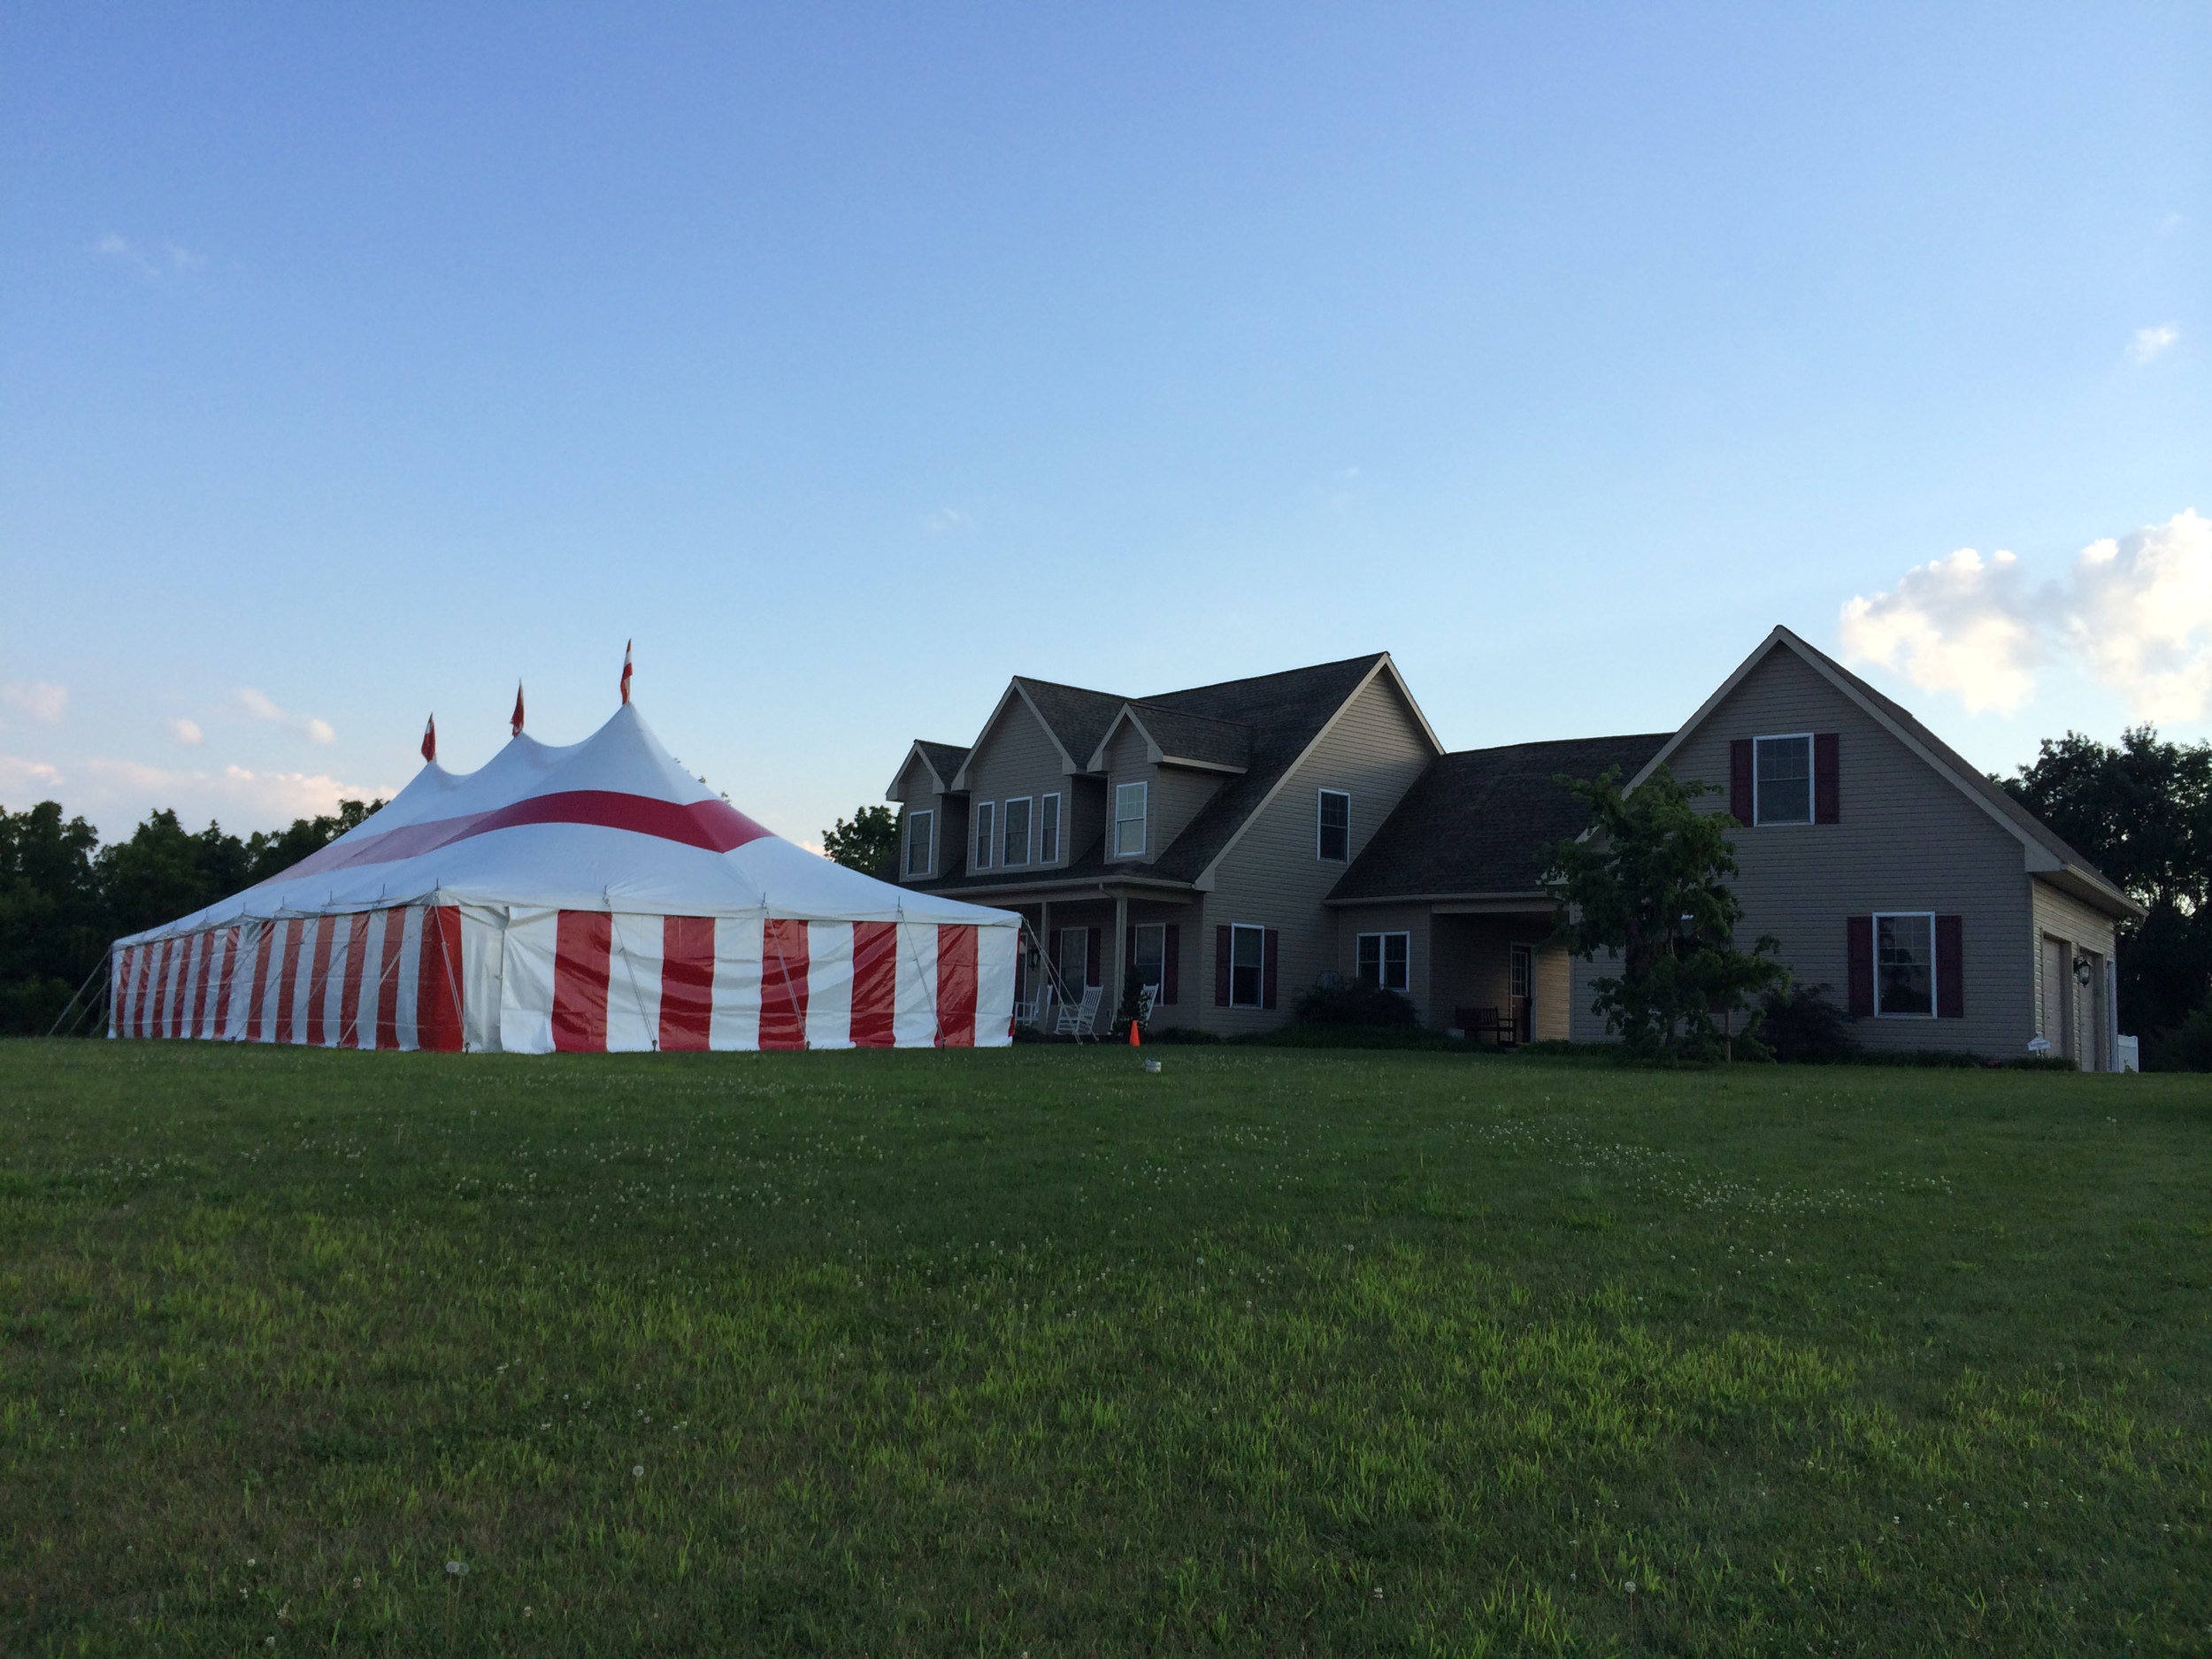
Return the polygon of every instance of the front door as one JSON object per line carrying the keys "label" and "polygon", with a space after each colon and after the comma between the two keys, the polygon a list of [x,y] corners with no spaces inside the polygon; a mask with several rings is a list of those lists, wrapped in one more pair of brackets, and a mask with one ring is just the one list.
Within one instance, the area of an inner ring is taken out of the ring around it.
{"label": "front door", "polygon": [[1509,1010],[1517,1041],[1525,1042],[1532,1040],[1534,1006],[1533,947],[1525,942],[1509,945]]}
{"label": "front door", "polygon": [[2072,986],[2070,951],[2064,941],[2047,936],[2042,941],[2042,1033],[2054,1056],[2070,1056],[2073,1052],[2071,1021],[2067,1018]]}
{"label": "front door", "polygon": [[1064,995],[1079,1002],[1090,979],[1090,929],[1084,927],[1070,927],[1059,929],[1056,963]]}

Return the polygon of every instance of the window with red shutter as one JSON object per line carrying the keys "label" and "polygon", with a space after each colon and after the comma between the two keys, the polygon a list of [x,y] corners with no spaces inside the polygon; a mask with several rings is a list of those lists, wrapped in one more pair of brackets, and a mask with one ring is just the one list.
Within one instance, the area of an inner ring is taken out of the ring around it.
{"label": "window with red shutter", "polygon": [[1813,748],[1814,818],[1816,824],[1835,824],[1839,822],[1839,733],[1815,733]]}
{"label": "window with red shutter", "polygon": [[1847,1011],[1854,1018],[1871,1018],[1874,1013],[1874,964],[1873,918],[1869,915],[1847,918]]}
{"label": "window with red shutter", "polygon": [[1740,824],[1747,826],[1754,821],[1754,741],[1747,738],[1732,740],[1731,746],[1730,811]]}
{"label": "window with red shutter", "polygon": [[1279,930],[1269,928],[1264,933],[1263,979],[1263,984],[1262,1006],[1269,1010],[1278,1007],[1278,981]]}

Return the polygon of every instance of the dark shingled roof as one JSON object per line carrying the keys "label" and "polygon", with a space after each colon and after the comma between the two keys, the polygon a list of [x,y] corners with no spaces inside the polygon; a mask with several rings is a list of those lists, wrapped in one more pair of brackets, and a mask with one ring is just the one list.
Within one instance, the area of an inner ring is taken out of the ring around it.
{"label": "dark shingled roof", "polygon": [[1158,701],[1131,703],[1132,710],[1167,757],[1243,768],[1249,766],[1254,734],[1250,724],[1207,718],[1178,710]]}
{"label": "dark shingled roof", "polygon": [[1555,780],[1560,775],[1586,780],[1617,766],[1625,781],[1673,735],[1662,733],[1523,744],[1440,755],[1422,774],[1332,891],[1332,901],[1532,893],[1541,887],[1540,847],[1580,833],[1588,825],[1588,807]]}
{"label": "dark shingled roof", "polygon": [[935,771],[941,784],[949,785],[964,764],[970,751],[967,747],[931,741],[926,740],[916,740],[916,745],[932,768]]}
{"label": "dark shingled roof", "polygon": [[1013,683],[1022,690],[1079,769],[1085,767],[1124,703],[1129,699],[1110,694],[1016,675]]}

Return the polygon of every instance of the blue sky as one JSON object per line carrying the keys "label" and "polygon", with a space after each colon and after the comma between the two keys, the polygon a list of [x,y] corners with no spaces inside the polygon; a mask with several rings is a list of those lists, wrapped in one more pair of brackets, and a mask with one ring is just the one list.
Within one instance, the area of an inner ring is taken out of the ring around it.
{"label": "blue sky", "polygon": [[1777,620],[1843,651],[1982,764],[2009,767],[2069,726],[2109,736],[2147,713],[2184,737],[2212,731],[2212,12],[2200,6],[814,8],[15,6],[0,27],[0,803],[53,795],[115,833],[159,803],[244,829],[411,776],[424,714],[436,710],[447,763],[474,766],[497,747],[518,675],[541,739],[580,738],[611,711],[624,640],[636,636],[639,704],[675,752],[753,815],[801,841],[881,790],[912,736],[966,741],[1012,672],[1138,694],[1386,648],[1451,747],[1676,725]]}

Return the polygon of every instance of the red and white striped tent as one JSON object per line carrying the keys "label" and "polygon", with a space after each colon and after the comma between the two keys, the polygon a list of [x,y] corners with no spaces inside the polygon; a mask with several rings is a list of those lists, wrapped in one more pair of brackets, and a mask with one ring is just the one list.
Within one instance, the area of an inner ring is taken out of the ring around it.
{"label": "red and white striped tent", "polygon": [[434,763],[370,819],[279,876],[177,922],[118,941],[111,947],[110,1036],[207,1039],[357,1048],[527,1052],[1001,1046],[1010,1042],[1018,916],[910,892],[835,864],[770,833],[683,771],[627,703],[590,739],[557,749],[519,733],[477,772],[453,774]]}

